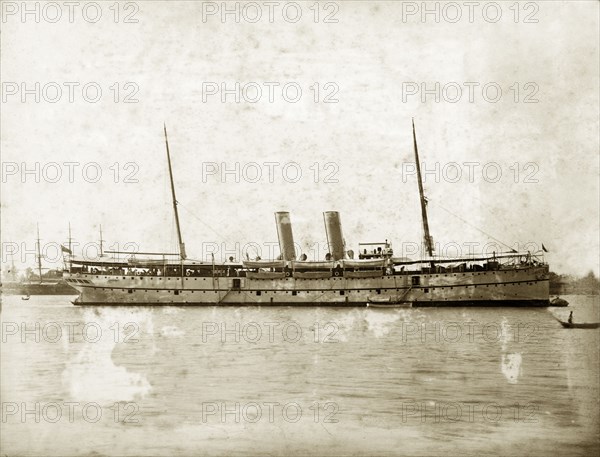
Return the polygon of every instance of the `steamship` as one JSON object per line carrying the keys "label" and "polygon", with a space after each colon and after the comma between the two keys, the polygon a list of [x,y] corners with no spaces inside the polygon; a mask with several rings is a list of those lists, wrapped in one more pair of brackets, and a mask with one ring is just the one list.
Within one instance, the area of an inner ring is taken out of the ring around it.
{"label": "steamship", "polygon": [[6,295],[21,295],[25,296],[34,295],[74,295],[78,292],[68,284],[63,278],[63,273],[62,269],[54,269],[42,274],[42,270],[48,270],[42,267],[42,260],[40,236],[38,225],[37,232],[36,248],[37,252],[36,258],[38,271],[37,277],[33,274],[27,276],[20,281],[17,277],[17,271],[14,264],[14,258],[12,262],[12,267],[4,281],[0,285],[0,293]]}
{"label": "steamship", "polygon": [[91,260],[69,256],[64,280],[79,292],[79,296],[73,303],[77,305],[211,305],[392,306],[549,306],[549,268],[542,255],[514,252],[449,259],[435,257],[427,216],[427,201],[424,195],[414,123],[412,131],[426,255],[418,260],[394,257],[391,242],[360,244],[357,255],[346,249],[339,212],[331,211],[323,214],[329,251],[324,260],[309,261],[304,254],[297,259],[290,216],[288,212],[276,212],[275,219],[281,256],[272,260],[255,259],[238,262],[208,262],[188,259],[181,233],[166,127],[164,132],[173,208],[179,245],[178,253],[137,253],[125,259],[118,257],[124,252],[106,251],[114,256]]}

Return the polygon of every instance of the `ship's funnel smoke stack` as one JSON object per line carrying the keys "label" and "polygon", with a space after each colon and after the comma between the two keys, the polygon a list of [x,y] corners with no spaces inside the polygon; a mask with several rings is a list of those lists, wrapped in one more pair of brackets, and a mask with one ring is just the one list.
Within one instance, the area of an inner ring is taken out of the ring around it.
{"label": "ship's funnel smoke stack", "polygon": [[345,246],[339,212],[334,211],[323,212],[327,240],[332,259],[335,261],[344,259]]}
{"label": "ship's funnel smoke stack", "polygon": [[294,242],[290,216],[288,212],[277,212],[275,215],[278,237],[282,260],[290,261],[296,259],[296,256]]}

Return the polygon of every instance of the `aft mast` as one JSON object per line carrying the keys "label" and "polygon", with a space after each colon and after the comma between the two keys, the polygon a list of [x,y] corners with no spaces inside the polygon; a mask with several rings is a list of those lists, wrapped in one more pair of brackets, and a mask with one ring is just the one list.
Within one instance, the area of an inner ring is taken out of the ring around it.
{"label": "aft mast", "polygon": [[68,224],[68,245],[69,255],[72,255],[72,243],[71,228],[70,221]]}
{"label": "aft mast", "polygon": [[42,283],[42,272],[41,257],[42,259],[41,252],[41,247],[39,231],[39,224],[36,224],[37,228],[37,244],[36,242],[37,248],[37,253],[38,273],[40,283]]}
{"label": "aft mast", "polygon": [[420,165],[417,144],[414,121],[413,118],[412,123],[413,139],[417,174],[421,209],[424,234],[425,247],[430,258],[433,257],[433,247],[432,238],[430,234],[427,213],[427,201],[424,195]]}
{"label": "aft mast", "polygon": [[102,227],[100,223],[99,229],[99,233],[100,237],[99,241],[100,257],[102,257],[104,256],[103,245],[103,241],[104,241],[102,237]]}
{"label": "aft mast", "polygon": [[164,126],[164,131],[166,147],[167,156],[169,172],[173,207],[175,218],[177,232],[179,245],[179,254],[182,260],[186,259],[185,245],[182,238],[178,213],[177,203],[173,178],[168,141],[166,127],[166,123]]}
{"label": "aft mast", "polygon": [[[67,268],[67,264],[68,266],[68,271],[71,272],[72,260],[73,255],[72,250],[72,239],[71,226],[69,221],[68,224],[68,246],[67,250],[68,258],[68,265],[66,261],[64,263],[65,271]],[[64,248],[61,244],[61,248],[62,252],[64,252]],[[63,256],[63,260],[64,262],[64,258]]]}

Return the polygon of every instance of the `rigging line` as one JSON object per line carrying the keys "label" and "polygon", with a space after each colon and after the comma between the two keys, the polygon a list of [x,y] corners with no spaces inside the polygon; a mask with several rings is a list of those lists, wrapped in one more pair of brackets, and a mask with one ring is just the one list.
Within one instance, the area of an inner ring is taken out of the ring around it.
{"label": "rigging line", "polygon": [[[481,204],[480,207],[482,208],[486,211],[491,215],[495,217],[495,216],[486,203],[482,200],[478,198],[474,195],[470,196],[475,200]],[[505,224],[503,224],[504,229],[507,229],[507,225]]]}
{"label": "rigging line", "polygon": [[[190,210],[178,201],[178,205],[182,207],[185,211],[195,218],[202,224],[213,232],[220,237],[220,239],[226,242],[231,242],[231,239],[224,236],[216,230],[204,222],[201,218],[196,215]],[[251,245],[255,252],[256,256],[259,256],[259,252],[254,245]],[[240,231],[236,231],[242,240],[243,239],[243,235]],[[232,243],[235,245],[235,242]],[[241,251],[240,254],[241,256]]]}
{"label": "rigging line", "polygon": [[[471,224],[464,219],[457,215],[453,213],[449,210],[444,207],[440,204],[434,201],[434,205],[438,206],[449,214],[455,217],[471,227],[484,234],[490,238],[494,240],[508,248],[513,252],[517,252],[514,248],[498,239],[494,237],[488,233]],[[431,203],[431,199],[428,201]]]}
{"label": "rigging line", "polygon": [[174,219],[175,218],[171,218],[171,222],[170,227],[168,245],[169,249],[168,252],[178,252],[177,241],[175,241],[176,236],[176,223]]}
{"label": "rigging line", "polygon": [[178,205],[185,209],[187,213],[188,213],[193,217],[196,219],[203,225],[220,237],[220,239],[224,240],[225,241],[232,241],[225,237],[220,233],[207,224],[199,217],[190,210],[185,206],[178,201]]}

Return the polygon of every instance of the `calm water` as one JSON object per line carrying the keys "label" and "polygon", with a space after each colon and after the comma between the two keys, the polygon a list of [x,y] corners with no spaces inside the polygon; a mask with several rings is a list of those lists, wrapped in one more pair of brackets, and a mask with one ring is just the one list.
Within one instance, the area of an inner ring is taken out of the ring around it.
{"label": "calm water", "polygon": [[600,321],[598,297],[569,296],[570,308],[537,309],[431,308],[385,310],[360,308],[222,307],[113,307],[83,308],[72,306],[68,297],[33,297],[28,301],[6,295],[2,299],[1,393],[2,399],[1,454],[57,456],[118,455],[426,455],[459,454],[597,455],[600,448],[599,421],[599,330],[566,330],[553,319],[553,314],[564,317],[573,309],[576,321]]}

